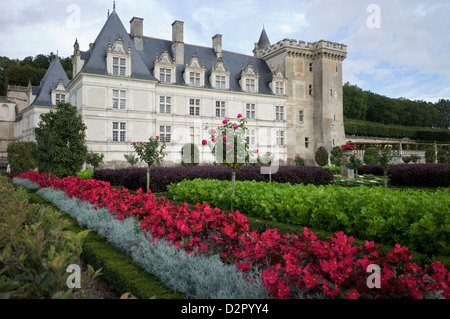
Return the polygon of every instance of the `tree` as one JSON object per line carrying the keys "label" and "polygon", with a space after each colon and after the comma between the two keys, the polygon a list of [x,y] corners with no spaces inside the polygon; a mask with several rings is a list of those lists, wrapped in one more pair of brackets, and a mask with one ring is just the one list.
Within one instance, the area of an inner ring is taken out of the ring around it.
{"label": "tree", "polygon": [[150,174],[151,166],[156,165],[160,165],[167,153],[163,153],[166,146],[165,141],[160,141],[159,136],[154,137],[150,137],[148,141],[144,143],[142,142],[136,143],[138,142],[133,142],[132,145],[136,152],[140,160],[147,164],[147,192],[150,188]]}
{"label": "tree", "polygon": [[358,159],[355,154],[353,154],[348,158],[347,168],[355,170],[355,179],[357,180],[358,171],[359,167],[363,164],[362,160]]}
{"label": "tree", "polygon": [[331,164],[335,166],[336,167],[340,167],[342,162],[341,160],[343,157],[343,151],[341,151],[340,146],[336,146],[331,150],[331,154],[330,158]]}
{"label": "tree", "polygon": [[386,145],[381,153],[380,160],[380,164],[383,170],[384,180],[384,187],[387,188],[388,178],[388,174],[390,163],[392,159],[392,146],[390,145]]}
{"label": "tree", "polygon": [[315,153],[315,159],[316,163],[320,166],[324,166],[328,165],[328,158],[329,158],[327,150],[322,146],[320,146]]}
{"label": "tree", "polygon": [[86,127],[81,117],[77,112],[77,108],[69,103],[58,103],[55,110],[40,115],[40,121],[39,125],[35,130],[36,141],[35,156],[38,168],[40,172],[44,172],[51,173],[58,177],[62,177],[75,175],[82,167],[85,162],[87,153],[87,148],[85,142],[86,135],[85,133]]}
{"label": "tree", "polygon": [[12,142],[7,145],[7,152],[8,162],[10,166],[11,173],[24,172],[34,169],[36,166],[36,162],[33,156],[32,157],[34,147],[36,146],[35,142],[23,141],[25,142]]}
{"label": "tree", "polygon": [[[221,126],[212,129],[206,128],[211,137],[211,141],[203,140],[201,144],[205,145],[209,144],[212,153],[216,161],[219,165],[231,168],[232,173],[231,180],[232,189],[231,198],[231,210],[233,210],[233,202],[235,194],[235,184],[236,170],[249,163],[250,156],[249,151],[249,146],[246,141],[245,133],[247,129],[246,126],[247,121],[241,114],[237,114],[238,123],[233,123],[228,119],[224,119]],[[268,161],[272,161],[272,157],[268,157]],[[267,165],[267,160],[262,162]]]}
{"label": "tree", "polygon": [[436,103],[436,107],[438,115],[435,122],[435,127],[443,129],[449,129],[450,127],[450,99],[444,100],[445,99],[441,99]]}
{"label": "tree", "polygon": [[343,87],[343,105],[344,117],[353,119],[366,120],[367,104],[366,97],[364,92],[358,87],[347,82]]}
{"label": "tree", "polygon": [[95,170],[95,169],[103,163],[104,155],[103,153],[98,154],[100,153],[89,152],[86,157],[86,163],[92,165],[93,167],[94,172]]}
{"label": "tree", "polygon": [[380,160],[380,157],[378,149],[374,147],[369,147],[364,151],[364,155],[363,160],[365,164],[379,164]]}
{"label": "tree", "polygon": [[124,157],[129,164],[133,167],[139,162],[139,158],[138,158],[133,154],[124,154]]}

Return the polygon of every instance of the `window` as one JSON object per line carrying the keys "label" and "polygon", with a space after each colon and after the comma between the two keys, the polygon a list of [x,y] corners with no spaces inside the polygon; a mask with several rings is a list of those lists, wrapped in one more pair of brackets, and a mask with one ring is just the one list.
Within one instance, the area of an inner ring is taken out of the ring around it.
{"label": "window", "polygon": [[305,111],[301,110],[299,112],[299,122],[303,122],[304,118],[304,112]]}
{"label": "window", "polygon": [[283,143],[285,143],[284,138],[284,131],[280,130],[276,132],[276,145],[278,146],[282,146],[286,145]]}
{"label": "window", "polygon": [[309,137],[305,137],[305,148],[309,148]]}
{"label": "window", "polygon": [[330,97],[333,97],[333,91],[334,90],[330,89]]}
{"label": "window", "polygon": [[200,85],[200,73],[196,72],[190,72],[190,86],[195,86],[199,87]]}
{"label": "window", "polygon": [[56,103],[61,102],[65,103],[66,101],[66,95],[64,94],[57,93],[56,96]]}
{"label": "window", "polygon": [[172,70],[168,68],[160,68],[160,81],[163,83],[171,83]]}
{"label": "window", "polygon": [[255,145],[255,130],[253,129],[248,129],[246,135],[246,140],[247,144],[251,145]]}
{"label": "window", "polygon": [[200,142],[200,128],[196,127],[190,127],[190,139],[192,144],[199,144]]}
{"label": "window", "polygon": [[309,64],[309,71],[312,72],[313,70],[313,64],[311,61]]}
{"label": "window", "polygon": [[220,117],[224,118],[226,116],[225,109],[225,101],[216,101],[216,117]]}
{"label": "window", "polygon": [[255,119],[255,104],[251,104],[247,103],[246,106],[246,117],[249,119]]}
{"label": "window", "polygon": [[216,88],[219,89],[225,89],[226,87],[226,76],[224,76],[216,75]]}
{"label": "window", "polygon": [[113,131],[112,129],[113,137],[113,141],[116,142],[125,142],[126,140],[126,123],[124,122],[113,122]]}
{"label": "window", "polygon": [[255,92],[255,80],[253,79],[246,79],[246,91],[249,92]]}
{"label": "window", "polygon": [[162,114],[170,114],[171,112],[171,97],[167,96],[160,96],[160,111],[158,111]]}
{"label": "window", "polygon": [[312,96],[312,85],[309,85],[309,95]]}
{"label": "window", "polygon": [[123,76],[125,76],[126,72],[126,59],[124,58],[113,57],[113,75],[118,76],[118,75]]}
{"label": "window", "polygon": [[199,116],[200,114],[200,99],[198,99],[190,98],[190,103],[189,114],[192,116]]}
{"label": "window", "polygon": [[126,107],[126,91],[124,90],[113,90],[113,109],[125,109]]}
{"label": "window", "polygon": [[282,82],[275,82],[275,94],[278,95],[284,95],[284,83]]}
{"label": "window", "polygon": [[161,125],[160,128],[160,141],[168,143],[172,142],[171,141],[171,126],[167,126]]}
{"label": "window", "polygon": [[284,121],[284,106],[276,106],[276,121]]}

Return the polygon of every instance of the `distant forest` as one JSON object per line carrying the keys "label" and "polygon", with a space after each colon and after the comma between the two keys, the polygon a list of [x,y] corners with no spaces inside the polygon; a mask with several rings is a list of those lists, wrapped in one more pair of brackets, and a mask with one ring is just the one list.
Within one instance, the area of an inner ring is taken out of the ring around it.
{"label": "distant forest", "polygon": [[441,99],[435,103],[417,100],[413,101],[408,99],[400,98],[390,98],[369,91],[365,91],[358,87],[347,82],[343,87],[343,104],[344,118],[360,120],[385,124],[432,128],[439,129],[450,129],[450,100]]}
{"label": "distant forest", "polygon": [[[347,82],[343,87],[343,104],[344,118],[387,124],[430,128],[443,129],[450,129],[450,100],[442,99],[435,103],[417,100],[413,101],[408,99],[400,98],[390,98],[369,91],[365,91],[358,87]],[[27,86],[30,79],[32,85],[38,86],[50,64],[56,56],[52,51],[49,55],[39,54],[34,57],[30,56],[22,60],[0,57],[0,96],[5,96],[7,87],[9,85]],[[72,62],[71,57],[60,58],[61,63],[70,80],[72,77]]]}

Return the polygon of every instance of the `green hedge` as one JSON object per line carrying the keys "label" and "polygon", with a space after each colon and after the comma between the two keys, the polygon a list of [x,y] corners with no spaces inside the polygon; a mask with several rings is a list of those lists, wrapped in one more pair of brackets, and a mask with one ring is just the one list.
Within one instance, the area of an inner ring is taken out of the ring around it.
{"label": "green hedge", "polygon": [[[236,196],[233,204],[235,209],[245,212],[248,216],[320,229],[328,231],[343,231],[347,234],[374,241],[381,244],[393,245],[398,243],[420,252],[430,254],[450,255],[450,248],[448,237],[448,227],[450,227],[450,189],[439,189],[432,193],[418,190],[405,190],[401,191],[389,189],[380,186],[368,187],[364,186],[348,188],[331,185],[317,187],[313,185],[299,185],[238,181],[236,185]],[[169,186],[169,192],[176,201],[206,202],[214,206],[229,209],[231,189],[230,182],[222,181],[197,179],[192,181],[185,181]]]}
{"label": "green hedge", "polygon": [[8,162],[10,165],[11,173],[30,171],[36,168],[36,162],[32,154],[36,144],[33,142],[10,142],[7,147],[7,152]]}
{"label": "green hedge", "polygon": [[446,143],[450,141],[450,130],[438,130],[415,127],[392,125],[388,125],[372,122],[349,119],[344,119],[344,126],[346,135],[367,136],[389,138],[409,138],[415,140],[434,142],[434,141]]}

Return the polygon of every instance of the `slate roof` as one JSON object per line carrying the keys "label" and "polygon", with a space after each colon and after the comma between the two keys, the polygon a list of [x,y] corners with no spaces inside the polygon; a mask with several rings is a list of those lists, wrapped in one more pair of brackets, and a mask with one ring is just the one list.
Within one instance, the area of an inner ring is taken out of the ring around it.
{"label": "slate roof", "polygon": [[258,47],[262,49],[264,49],[270,47],[270,42],[268,38],[267,34],[264,28],[264,26],[258,42]]}
{"label": "slate roof", "polygon": [[57,58],[51,62],[49,67],[46,72],[41,82],[37,92],[36,92],[34,87],[32,93],[37,95],[32,105],[48,106],[52,106],[51,93],[52,89],[57,86],[57,85],[61,79],[66,87],[70,81],[60,62],[59,58]]}
{"label": "slate roof", "polygon": [[[101,74],[107,74],[106,59],[106,52],[109,42],[113,43],[120,34],[126,47],[130,46],[132,55],[132,70],[131,77],[152,80],[157,80],[153,75],[153,71],[156,55],[160,56],[164,50],[168,51],[170,56],[173,58],[173,53],[171,49],[172,41],[159,39],[143,36],[143,51],[138,51],[134,45],[129,33],[127,32],[115,10],[111,14],[94,42],[91,46],[89,51],[80,56],[86,61],[81,72]],[[222,54],[223,59],[230,72],[230,90],[235,91],[242,91],[239,82],[241,72],[251,60],[253,68],[259,72],[259,93],[266,94],[274,94],[268,85],[272,78],[272,74],[266,62],[262,59],[237,53],[227,51],[223,51]],[[205,84],[205,88],[212,88],[209,78],[213,64],[217,65],[217,58],[214,49],[200,46],[185,44],[183,61],[190,61],[193,54],[196,53],[201,64],[203,62],[206,69]],[[185,85],[183,77],[183,73],[185,64],[176,66],[176,85]]]}

